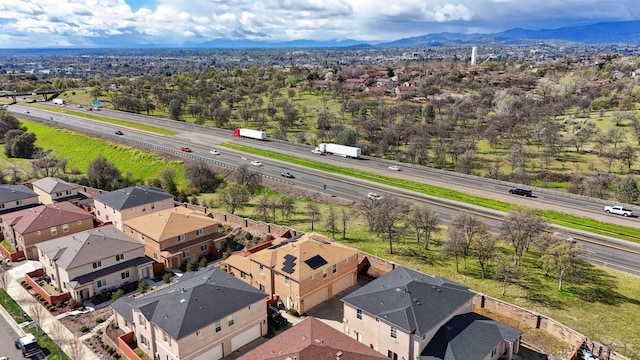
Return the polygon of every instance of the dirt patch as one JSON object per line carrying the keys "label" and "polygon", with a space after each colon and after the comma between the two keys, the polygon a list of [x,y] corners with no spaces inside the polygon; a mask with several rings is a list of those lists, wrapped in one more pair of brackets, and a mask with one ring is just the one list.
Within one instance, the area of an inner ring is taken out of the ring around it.
{"label": "dirt patch", "polygon": [[68,315],[60,319],[60,322],[66,327],[77,337],[81,336],[87,333],[87,331],[83,332],[80,330],[84,327],[87,327],[88,331],[96,327],[100,322],[96,320],[99,319],[106,321],[112,314],[112,310],[108,307],[106,307],[88,313],[77,315]]}

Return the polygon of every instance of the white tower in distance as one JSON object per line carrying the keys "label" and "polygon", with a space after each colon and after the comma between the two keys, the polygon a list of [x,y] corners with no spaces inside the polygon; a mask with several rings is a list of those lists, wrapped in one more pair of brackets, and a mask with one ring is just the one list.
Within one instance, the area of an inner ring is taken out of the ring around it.
{"label": "white tower in distance", "polygon": [[472,47],[471,60],[471,66],[476,66],[477,48],[478,47],[474,46]]}

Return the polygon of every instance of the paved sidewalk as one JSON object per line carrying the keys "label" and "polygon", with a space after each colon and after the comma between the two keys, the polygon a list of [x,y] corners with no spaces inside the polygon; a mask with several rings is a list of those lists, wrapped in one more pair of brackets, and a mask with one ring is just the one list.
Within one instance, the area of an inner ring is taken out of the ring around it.
{"label": "paved sidewalk", "polygon": [[[27,314],[33,318],[33,306],[43,306],[21,286],[20,282],[24,277],[25,273],[31,271],[32,264],[27,263],[7,271],[10,275],[10,280],[6,291],[18,304]],[[46,308],[42,313],[42,321],[41,328],[53,339],[51,335],[52,331],[61,331],[61,340],[56,338],[59,347],[61,342],[65,343],[61,347],[64,352],[70,354],[70,348],[69,343],[76,338],[73,333],[58,321]],[[82,360],[99,360],[101,359],[83,343],[81,343],[83,349]],[[15,324],[15,320],[5,311],[0,311],[0,315],[8,316],[7,321],[11,324]]]}

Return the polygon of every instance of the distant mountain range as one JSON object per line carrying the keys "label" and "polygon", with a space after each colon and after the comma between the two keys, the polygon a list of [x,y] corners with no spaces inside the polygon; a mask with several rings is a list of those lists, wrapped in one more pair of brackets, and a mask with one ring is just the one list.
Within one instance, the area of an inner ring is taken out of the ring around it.
{"label": "distant mountain range", "polygon": [[348,48],[379,47],[449,46],[494,43],[509,45],[527,44],[534,42],[555,42],[559,41],[592,45],[640,45],[640,21],[628,21],[624,22],[605,22],[582,26],[556,28],[552,29],[530,30],[516,28],[502,32],[489,34],[481,34],[439,33],[401,39],[390,42],[365,42],[353,40],[329,41],[298,40],[286,42],[279,42],[219,39],[197,44],[185,44],[185,46],[200,48],[250,49],[261,48],[327,48],[331,47]]}

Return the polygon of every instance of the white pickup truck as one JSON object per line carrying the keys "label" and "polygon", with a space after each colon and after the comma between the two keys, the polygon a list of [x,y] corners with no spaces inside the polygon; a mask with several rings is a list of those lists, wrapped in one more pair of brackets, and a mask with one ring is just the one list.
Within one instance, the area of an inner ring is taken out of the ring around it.
{"label": "white pickup truck", "polygon": [[627,217],[632,216],[633,214],[632,210],[628,209],[626,209],[622,206],[618,205],[613,205],[615,206],[605,206],[604,209],[605,212],[608,213],[620,215]]}

